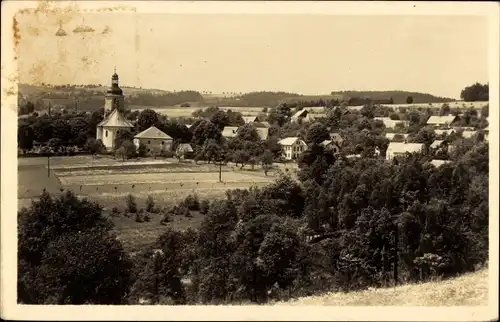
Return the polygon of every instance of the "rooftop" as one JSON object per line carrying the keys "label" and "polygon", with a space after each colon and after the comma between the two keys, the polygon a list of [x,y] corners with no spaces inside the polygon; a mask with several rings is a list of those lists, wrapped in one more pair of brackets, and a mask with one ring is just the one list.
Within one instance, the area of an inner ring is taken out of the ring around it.
{"label": "rooftop", "polygon": [[129,128],[133,128],[133,125],[127,120],[125,118],[122,113],[121,113],[116,109],[114,109],[106,118],[97,125],[98,127],[102,126],[103,127],[117,127],[121,128],[125,127]]}
{"label": "rooftop", "polygon": [[158,139],[173,139],[169,135],[160,130],[154,126],[151,126],[151,127],[141,132],[134,136],[134,138],[139,138]]}

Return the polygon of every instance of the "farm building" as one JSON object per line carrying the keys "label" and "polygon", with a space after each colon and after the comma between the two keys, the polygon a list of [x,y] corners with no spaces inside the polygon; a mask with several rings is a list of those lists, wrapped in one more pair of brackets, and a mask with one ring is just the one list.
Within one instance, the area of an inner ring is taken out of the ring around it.
{"label": "farm building", "polygon": [[191,145],[187,143],[182,143],[178,145],[176,149],[176,155],[183,158],[190,154],[194,152],[194,151]]}
{"label": "farm building", "polygon": [[173,139],[167,134],[160,130],[154,126],[151,127],[141,132],[134,136],[134,145],[136,146],[137,150],[141,144],[146,146],[147,152],[158,154],[162,152],[171,151]]}
{"label": "farm building", "polygon": [[309,113],[305,118],[306,120],[310,122],[314,122],[314,121],[327,118],[327,115],[324,113]]}
{"label": "farm building", "polygon": [[340,147],[337,143],[332,140],[325,140],[319,144],[326,150],[329,150],[336,154],[340,153]]}
{"label": "farm building", "polygon": [[422,151],[424,145],[419,143],[410,143],[394,142],[390,142],[388,148],[387,147],[386,158],[387,160],[391,160],[395,157],[399,156],[404,155],[407,153],[417,153]]}
{"label": "farm building", "polygon": [[278,143],[282,146],[284,158],[287,160],[294,160],[298,158],[302,152],[306,150],[307,148],[307,144],[302,140],[297,137],[289,137],[279,141]]}
{"label": "farm building", "polygon": [[410,124],[409,123],[408,121],[397,120],[393,120],[388,117],[375,117],[374,119],[382,122],[386,128],[393,129],[399,124],[400,124],[404,127],[406,127]]}
{"label": "farm building", "polygon": [[222,136],[226,138],[232,138],[236,137],[238,129],[238,127],[228,126],[224,127],[224,128],[222,132]]}
{"label": "farm building", "polygon": [[123,113],[124,111],[124,101],[123,92],[119,86],[118,81],[118,76],[115,72],[112,76],[112,86],[106,91],[104,108],[105,112],[105,118],[97,125],[96,138],[102,141],[107,150],[111,150],[115,148],[115,137],[122,131],[129,131],[134,126],[128,121],[127,121]]}
{"label": "farm building", "polygon": [[446,116],[431,116],[427,121],[427,125],[429,125],[437,127],[446,127],[452,125],[458,118],[458,117],[451,114],[450,114]]}

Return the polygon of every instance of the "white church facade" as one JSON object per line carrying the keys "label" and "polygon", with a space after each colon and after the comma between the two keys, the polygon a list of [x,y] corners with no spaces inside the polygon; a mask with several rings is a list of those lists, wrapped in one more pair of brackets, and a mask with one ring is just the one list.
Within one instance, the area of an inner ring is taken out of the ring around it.
{"label": "white church facade", "polygon": [[116,70],[112,77],[112,83],[110,88],[106,91],[104,109],[104,119],[97,126],[97,130],[96,139],[101,140],[108,151],[115,149],[115,140],[117,135],[122,131],[130,131],[134,126],[125,118],[124,113],[125,109],[124,104],[124,97],[122,89],[119,86],[119,79]]}

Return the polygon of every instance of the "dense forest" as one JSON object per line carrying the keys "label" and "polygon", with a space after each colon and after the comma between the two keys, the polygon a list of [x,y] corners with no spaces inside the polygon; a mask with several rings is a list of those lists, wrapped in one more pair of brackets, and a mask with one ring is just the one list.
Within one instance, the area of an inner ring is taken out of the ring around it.
{"label": "dense forest", "polygon": [[360,97],[358,98],[369,98],[373,100],[389,100],[392,98],[394,104],[405,104],[410,103],[407,101],[408,97],[412,97],[411,103],[417,104],[422,103],[437,103],[453,101],[451,98],[439,97],[429,94],[425,93],[402,91],[335,91],[330,94],[335,95],[342,95],[344,99]]}

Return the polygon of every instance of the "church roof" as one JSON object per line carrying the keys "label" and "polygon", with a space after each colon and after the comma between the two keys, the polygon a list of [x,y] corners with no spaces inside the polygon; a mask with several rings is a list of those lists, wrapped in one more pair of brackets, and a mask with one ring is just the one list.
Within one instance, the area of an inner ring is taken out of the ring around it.
{"label": "church roof", "polygon": [[99,127],[119,127],[124,128],[122,127],[132,128],[133,126],[130,122],[126,120],[122,113],[121,113],[116,109],[114,109],[106,118],[97,125]]}
{"label": "church roof", "polygon": [[160,130],[154,126],[152,126],[147,129],[141,132],[134,136],[134,138],[138,138],[157,139],[173,139],[169,135]]}

